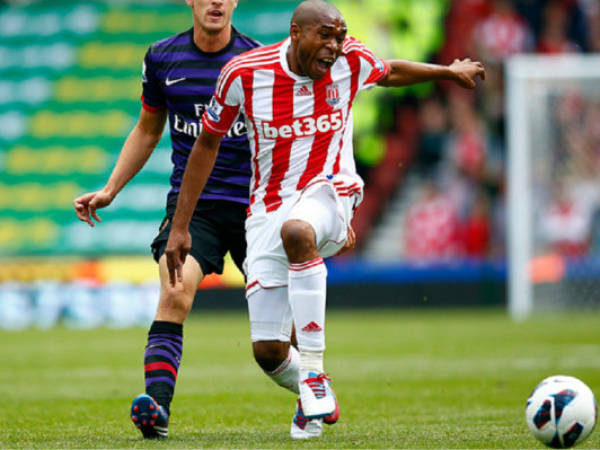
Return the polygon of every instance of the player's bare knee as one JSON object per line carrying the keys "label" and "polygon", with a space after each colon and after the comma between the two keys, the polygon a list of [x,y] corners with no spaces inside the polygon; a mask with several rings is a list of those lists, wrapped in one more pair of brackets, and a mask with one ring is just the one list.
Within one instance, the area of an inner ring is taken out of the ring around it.
{"label": "player's bare knee", "polygon": [[253,342],[253,352],[255,360],[264,371],[271,372],[278,368],[288,356],[289,350],[289,342],[273,341],[259,341],[257,342]]}
{"label": "player's bare knee", "polygon": [[163,287],[160,300],[159,309],[166,310],[176,313],[187,315],[192,304],[195,291],[191,292],[186,286],[178,282],[175,286],[168,285]]}
{"label": "player's bare knee", "polygon": [[290,262],[303,262],[306,257],[316,251],[315,234],[314,230],[308,222],[293,219],[285,221],[281,229],[281,236],[284,248]]}

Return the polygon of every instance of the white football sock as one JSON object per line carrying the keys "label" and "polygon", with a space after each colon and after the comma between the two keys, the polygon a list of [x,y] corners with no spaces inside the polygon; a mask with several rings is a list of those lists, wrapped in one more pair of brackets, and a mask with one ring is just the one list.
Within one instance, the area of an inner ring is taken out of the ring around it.
{"label": "white football sock", "polygon": [[298,386],[299,380],[300,360],[300,356],[297,350],[292,346],[290,346],[288,356],[281,364],[280,366],[271,372],[264,371],[275,383],[297,394],[299,393]]}
{"label": "white football sock", "polygon": [[326,297],[326,284],[327,270],[320,256],[313,260],[297,264],[290,264],[288,280],[288,295],[293,314],[300,355],[300,370],[314,370],[323,371],[323,353],[325,349],[325,337],[324,333]]}

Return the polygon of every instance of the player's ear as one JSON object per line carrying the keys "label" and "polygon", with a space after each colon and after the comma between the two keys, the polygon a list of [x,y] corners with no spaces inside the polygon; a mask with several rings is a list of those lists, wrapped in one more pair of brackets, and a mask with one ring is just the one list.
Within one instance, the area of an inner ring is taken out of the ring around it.
{"label": "player's ear", "polygon": [[299,25],[295,23],[291,23],[290,26],[290,36],[292,40],[293,41],[297,41],[299,37],[301,30]]}
{"label": "player's ear", "polygon": [[186,4],[190,7],[193,7],[193,0],[185,0]]}

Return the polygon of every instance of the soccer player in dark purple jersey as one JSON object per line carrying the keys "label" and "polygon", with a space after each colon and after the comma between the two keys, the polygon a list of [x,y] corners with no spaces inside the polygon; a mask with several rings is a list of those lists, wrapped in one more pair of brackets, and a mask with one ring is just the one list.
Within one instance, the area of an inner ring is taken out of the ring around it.
{"label": "soccer player in dark purple jersey", "polygon": [[[101,222],[96,210],[108,206],[120,191],[142,168],[159,141],[168,116],[171,134],[173,171],[170,180],[172,186],[167,198],[166,216],[151,246],[154,258],[158,261],[161,286],[160,300],[154,321],[150,327],[144,359],[146,393],[135,398],[131,410],[132,420],[146,438],[166,437],[170,408],[182,352],[183,323],[191,309],[197,288],[206,274],[223,272],[223,257],[228,250],[240,271],[246,252],[244,224],[249,195],[250,155],[243,116],[238,118],[221,144],[220,154],[204,193],[200,196],[189,228],[193,242],[190,254],[182,268],[182,283],[172,287],[169,281],[164,251],[168,238],[182,178],[190,151],[202,127],[200,119],[213,94],[220,70],[232,57],[259,46],[258,42],[239,32],[231,24],[231,18],[238,0],[186,0],[193,13],[193,28],[151,45],[144,59],[142,76],[143,92],[139,121],[126,139],[116,164],[104,188],[81,196],[73,201],[78,218],[93,227],[94,220]],[[272,369],[268,363],[259,361],[265,370]]]}

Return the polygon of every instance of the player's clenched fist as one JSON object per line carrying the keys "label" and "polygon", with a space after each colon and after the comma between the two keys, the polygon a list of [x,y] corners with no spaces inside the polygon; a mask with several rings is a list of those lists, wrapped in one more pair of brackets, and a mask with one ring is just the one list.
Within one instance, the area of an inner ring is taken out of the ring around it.
{"label": "player's clenched fist", "polygon": [[182,268],[186,258],[191,248],[191,236],[188,230],[180,230],[175,227],[172,227],[170,232],[168,241],[165,250],[166,260],[169,277],[169,282],[174,287],[177,281],[181,282],[183,281]]}
{"label": "player's clenched fist", "polygon": [[473,89],[476,85],[475,80],[478,75],[481,80],[485,80],[486,76],[485,70],[482,64],[476,61],[472,61],[468,58],[463,60],[455,59],[454,61],[449,67],[454,74],[455,78],[454,79],[461,87]]}
{"label": "player's clenched fist", "polygon": [[86,222],[93,228],[95,224],[92,220],[92,216],[96,221],[101,222],[101,218],[97,215],[96,210],[108,206],[112,201],[114,197],[103,191],[99,191],[95,192],[87,193],[75,199],[73,203],[77,217],[82,221]]}

